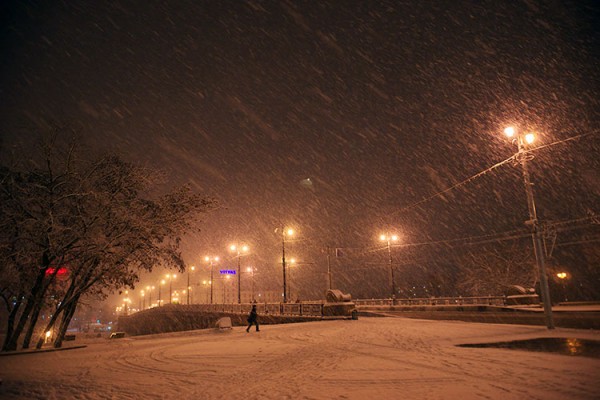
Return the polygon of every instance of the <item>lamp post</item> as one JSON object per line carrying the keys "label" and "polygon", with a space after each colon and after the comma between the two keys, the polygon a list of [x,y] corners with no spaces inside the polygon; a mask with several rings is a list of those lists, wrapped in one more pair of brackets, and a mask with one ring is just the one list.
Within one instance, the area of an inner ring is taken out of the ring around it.
{"label": "lamp post", "polygon": [[288,288],[289,294],[288,292],[288,297],[291,301],[292,298],[291,281],[291,274],[292,268],[295,264],[296,266],[296,260],[293,258],[291,258],[289,263],[288,270],[288,282],[289,280]]}
{"label": "lamp post", "polygon": [[[187,303],[189,306],[190,302],[190,294],[191,290],[190,281],[190,271],[188,271],[187,278]],[[195,270],[195,266],[191,266],[190,269],[192,273]]]}
{"label": "lamp post", "polygon": [[146,289],[147,293],[148,291],[149,299],[149,304],[148,308],[152,308],[152,291],[156,288],[153,286],[147,286]]}
{"label": "lamp post", "polygon": [[165,286],[166,281],[164,279],[160,281],[159,285],[158,302],[158,306],[161,306],[161,301],[162,303],[161,296],[161,288],[164,284]]}
{"label": "lamp post", "polygon": [[542,297],[547,329],[554,329],[554,325],[552,313],[552,309],[545,264],[545,260],[540,230],[536,210],[532,186],[527,163],[532,157],[525,148],[527,144],[532,144],[535,139],[534,133],[520,134],[515,127],[507,127],[504,131],[507,137],[514,138],[513,141],[518,147],[518,151],[514,159],[521,164],[527,200],[529,215],[529,220],[525,223],[530,227],[540,282],[540,289]]}
{"label": "lamp post", "polygon": [[253,267],[247,267],[246,272],[251,274],[251,302],[254,302],[254,276],[255,268]]}
{"label": "lamp post", "polygon": [[282,226],[282,258],[283,280],[283,298],[284,296],[283,302],[287,304],[287,292],[286,271],[285,248],[285,240],[286,236],[291,236],[295,233],[293,229],[289,229],[285,230]]}
{"label": "lamp post", "polygon": [[125,315],[128,315],[129,303],[130,305],[131,301],[128,297],[124,299],[124,303]]}
{"label": "lamp post", "polygon": [[394,234],[380,234],[380,240],[387,243],[388,256],[391,281],[391,293],[392,305],[394,304],[396,296],[396,291],[395,276],[392,257],[391,246],[391,242],[395,242],[398,241],[398,236]]}
{"label": "lamp post", "polygon": [[239,245],[233,244],[230,246],[230,250],[236,252],[237,262],[237,272],[238,300],[238,304],[242,303],[241,302],[241,278],[240,263],[241,253],[247,253],[249,249],[250,248],[246,245],[242,245],[241,248]]}
{"label": "lamp post", "polygon": [[566,284],[565,286],[566,279],[568,276],[569,275],[565,272],[558,272],[560,273],[556,273],[556,277],[560,279],[561,284],[563,292],[563,297],[565,302],[569,301],[568,300],[566,292]]}
{"label": "lamp post", "polygon": [[[227,288],[227,283],[231,278],[231,276],[230,275],[226,275],[220,280],[222,281],[223,291],[223,304],[226,304],[227,302],[226,290]],[[232,302],[233,304],[233,301]]]}
{"label": "lamp post", "polygon": [[169,304],[172,304],[172,280],[176,278],[176,274],[168,274],[167,273],[166,278],[169,279]]}
{"label": "lamp post", "polygon": [[206,256],[205,259],[206,262],[209,262],[210,268],[210,304],[213,304],[213,292],[214,272],[214,262],[215,262],[219,261],[219,257],[212,257]]}
{"label": "lamp post", "polygon": [[208,291],[206,289],[206,285],[211,284],[207,281],[205,280],[204,279],[202,283],[205,288],[205,290],[204,290],[206,294],[206,303],[210,302],[209,301],[208,296]]}
{"label": "lamp post", "polygon": [[140,305],[140,310],[143,311],[145,307],[145,294],[144,290],[141,290]]}
{"label": "lamp post", "polygon": [[328,289],[331,290],[332,290],[332,277],[330,255],[330,247],[328,246],[326,247],[327,257],[327,265],[328,285]]}

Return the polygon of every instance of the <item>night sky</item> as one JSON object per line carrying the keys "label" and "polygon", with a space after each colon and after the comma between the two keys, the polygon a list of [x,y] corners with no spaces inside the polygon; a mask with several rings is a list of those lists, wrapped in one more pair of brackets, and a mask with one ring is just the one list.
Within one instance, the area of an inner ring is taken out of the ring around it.
{"label": "night sky", "polygon": [[[582,135],[580,139],[539,150],[531,164],[540,219],[547,221],[574,220],[600,211],[599,66],[599,7],[597,1],[488,1],[119,1],[100,4],[95,1],[8,1],[2,7],[0,102],[1,150],[3,157],[25,147],[49,119],[76,127],[94,152],[116,151],[127,159],[164,170],[171,185],[190,184],[196,191],[218,198],[223,208],[206,216],[201,233],[190,237],[183,246],[188,263],[197,265],[205,254],[227,254],[226,246],[233,240],[247,242],[255,249],[251,260],[269,281],[280,280],[280,236],[273,230],[283,224],[296,228],[298,238],[290,245],[289,254],[306,263],[304,282],[322,281],[326,260],[320,249],[326,245],[362,252],[381,245],[376,239],[382,230],[399,232],[404,244],[438,241],[522,229],[528,211],[519,168],[506,164],[452,192],[415,206],[410,206],[511,156],[516,149],[501,133],[508,123],[538,132],[540,146]],[[372,259],[367,256],[360,262],[378,264],[377,250]],[[144,277],[142,284],[159,279]]]}

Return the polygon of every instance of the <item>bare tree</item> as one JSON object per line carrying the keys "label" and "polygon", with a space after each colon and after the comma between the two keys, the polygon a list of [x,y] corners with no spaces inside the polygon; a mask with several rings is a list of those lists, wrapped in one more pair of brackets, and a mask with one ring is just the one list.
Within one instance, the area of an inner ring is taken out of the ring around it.
{"label": "bare tree", "polygon": [[63,289],[54,294],[62,297],[45,329],[53,328],[60,318],[55,346],[60,346],[65,332],[81,298],[88,294],[103,296],[116,289],[135,286],[140,270],[151,270],[155,264],[167,265],[182,269],[184,264],[179,249],[180,237],[190,230],[197,229],[200,215],[216,207],[215,202],[192,193],[187,187],[179,189],[157,198],[152,198],[149,193],[156,184],[156,173],[124,161],[115,156],[106,156],[92,162],[76,159],[75,146],[69,146],[66,151],[60,151],[54,140],[45,143],[44,162],[40,166],[19,169],[2,168],[2,204],[0,211],[2,238],[0,276],[9,277],[0,289],[0,293],[9,311],[8,328],[3,350],[15,350],[18,340],[29,321],[22,345],[28,347],[45,298],[56,279],[60,267],[68,269],[68,276]]}
{"label": "bare tree", "polygon": [[515,285],[527,287],[534,287],[537,279],[534,262],[529,251],[516,242],[509,247],[483,247],[469,253],[461,258],[460,277],[458,286],[465,293],[476,295],[498,295],[504,293],[508,287]]}

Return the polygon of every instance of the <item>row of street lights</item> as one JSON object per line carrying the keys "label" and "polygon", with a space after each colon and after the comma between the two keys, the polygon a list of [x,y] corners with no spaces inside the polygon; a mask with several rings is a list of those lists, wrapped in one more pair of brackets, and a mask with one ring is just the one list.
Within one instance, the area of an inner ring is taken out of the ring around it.
{"label": "row of street lights", "polygon": [[[503,131],[517,146],[517,153],[512,157],[521,165],[527,200],[529,219],[525,224],[530,227],[540,282],[541,293],[548,330],[554,328],[545,264],[544,253],[542,248],[541,235],[527,162],[532,159],[530,152],[526,147],[535,141],[535,135],[531,133],[521,133],[514,127],[508,127]],[[283,288],[283,302],[288,303],[288,267],[286,263],[285,251],[286,241],[294,235],[294,229],[281,227]],[[391,248],[393,243],[398,241],[398,235],[389,232],[381,235],[379,239],[387,244],[391,286],[391,294],[392,300],[396,298],[395,274]],[[240,261],[242,256],[248,253],[249,249],[247,245],[234,244],[230,246],[230,251],[234,252],[237,259],[237,301],[241,303],[241,279]],[[218,256],[208,256],[204,259],[210,266],[210,304],[214,301],[213,289],[214,275],[214,264],[220,260]],[[176,275],[172,274],[165,275],[169,281],[169,293],[170,303],[172,300],[172,282]],[[190,299],[190,271],[188,271],[187,300],[189,305]],[[160,304],[160,288],[166,281],[162,280],[159,286],[159,306]],[[331,287],[331,274],[328,268],[329,278]],[[191,266],[191,271],[195,271],[195,266]],[[150,285],[145,289],[150,293]],[[251,293],[254,297],[254,286]],[[252,267],[251,272],[254,277],[254,271]]]}
{"label": "row of street lights", "polygon": [[[238,287],[237,293],[238,303],[241,303],[241,260],[240,262],[241,256],[249,251],[249,245],[239,245],[235,244],[230,246],[230,250],[236,253],[235,257],[237,258],[237,269],[236,271]],[[213,288],[214,276],[214,265],[221,259],[217,256],[206,256],[204,260],[207,262],[210,267],[210,281],[203,281],[204,285],[210,285],[210,303],[213,304],[214,300],[214,292]],[[161,288],[169,281],[169,303],[173,303],[172,286],[173,281],[178,275],[174,273],[165,275],[166,280],[162,279],[159,283],[158,287],[159,291],[158,296],[158,306],[162,305],[161,292]],[[196,270],[196,266],[190,266],[187,276],[187,289],[182,292],[187,295],[187,304],[190,304],[190,296],[192,296],[192,288],[190,282],[190,274]],[[252,297],[254,297],[254,277],[255,267],[248,267],[246,271],[252,274]],[[145,305],[145,301],[144,297],[146,292],[142,289],[141,293],[142,299],[140,308],[143,309]],[[145,290],[149,293],[156,288],[153,286],[147,286]],[[151,297],[149,303],[151,307]]]}

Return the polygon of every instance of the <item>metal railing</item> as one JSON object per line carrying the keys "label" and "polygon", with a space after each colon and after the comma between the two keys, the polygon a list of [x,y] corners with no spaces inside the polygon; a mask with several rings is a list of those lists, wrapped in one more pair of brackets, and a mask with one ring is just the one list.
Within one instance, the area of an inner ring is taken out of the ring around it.
{"label": "metal railing", "polygon": [[[502,306],[506,305],[506,296],[487,296],[465,297],[457,297],[404,298],[400,299],[355,299],[351,301],[358,307],[365,306],[435,306],[488,305]],[[324,301],[308,301],[297,303],[256,303],[258,313],[262,315],[280,315],[299,316],[322,317],[323,313]],[[215,312],[237,314],[245,314],[249,313],[252,307],[252,303],[245,303],[241,304],[205,304],[183,305],[178,306],[185,310],[205,312]]]}
{"label": "metal railing", "polygon": [[[323,316],[323,307],[324,303],[319,301],[313,302],[289,303],[257,303],[257,312],[262,315],[282,315],[319,317]],[[248,314],[251,310],[253,304],[247,303],[242,304],[207,304],[181,305],[182,309],[191,311],[229,313],[234,314]]]}
{"label": "metal railing", "polygon": [[487,296],[465,297],[457,296],[459,297],[442,297],[420,298],[394,299],[357,299],[352,301],[358,306],[424,306],[447,305],[491,305],[502,306],[506,304],[506,296]]}

